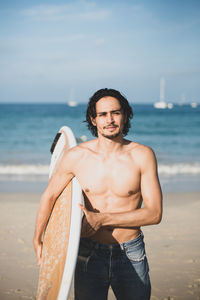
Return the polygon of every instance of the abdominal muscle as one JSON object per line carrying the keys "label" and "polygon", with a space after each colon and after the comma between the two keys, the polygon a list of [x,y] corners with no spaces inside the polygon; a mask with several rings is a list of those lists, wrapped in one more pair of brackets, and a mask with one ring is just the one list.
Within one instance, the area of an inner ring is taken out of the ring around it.
{"label": "abdominal muscle", "polygon": [[[141,205],[140,196],[140,192],[135,195],[121,198],[120,199],[115,196],[115,200],[109,199],[110,200],[105,200],[107,197],[103,198],[101,195],[101,200],[95,197],[95,201],[92,196],[90,198],[84,194],[85,202],[86,207],[90,210],[103,213],[115,213],[120,212],[118,213],[126,212],[131,210],[138,209]],[[91,239],[101,243],[108,244],[124,243],[135,238],[139,235],[140,231],[140,227],[122,227],[102,226],[96,233],[90,237]],[[102,198],[104,201],[102,203]]]}

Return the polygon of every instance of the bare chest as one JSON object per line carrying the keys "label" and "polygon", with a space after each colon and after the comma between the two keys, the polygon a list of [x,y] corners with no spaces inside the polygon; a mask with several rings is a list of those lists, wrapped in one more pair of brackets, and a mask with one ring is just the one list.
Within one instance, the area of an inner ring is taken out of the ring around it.
{"label": "bare chest", "polygon": [[137,167],[131,160],[127,159],[120,159],[116,160],[112,159],[108,160],[98,159],[90,159],[92,158],[81,161],[76,169],[76,176],[80,183],[83,189],[86,193],[91,192],[89,193],[97,196],[102,194],[113,195],[120,197],[125,197],[129,196],[138,192],[140,188],[140,173]]}

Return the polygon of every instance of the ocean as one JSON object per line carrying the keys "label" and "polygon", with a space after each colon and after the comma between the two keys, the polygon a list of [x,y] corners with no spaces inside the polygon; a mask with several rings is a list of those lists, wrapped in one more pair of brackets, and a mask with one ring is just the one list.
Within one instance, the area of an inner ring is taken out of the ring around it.
{"label": "ocean", "polygon": [[[48,180],[48,171],[50,159],[50,148],[56,134],[60,127],[66,125],[72,129],[79,143],[85,139],[89,140],[93,138],[86,125],[85,121],[86,104],[80,104],[75,107],[71,107],[66,104],[0,104],[0,187],[1,191],[29,190],[34,191],[42,191]],[[134,116],[131,123],[131,128],[126,138],[152,147],[157,157],[159,174],[160,179],[163,190],[168,192],[185,191],[200,191],[200,106],[193,108],[189,105],[176,105],[171,109],[155,109],[152,104],[133,104]]]}

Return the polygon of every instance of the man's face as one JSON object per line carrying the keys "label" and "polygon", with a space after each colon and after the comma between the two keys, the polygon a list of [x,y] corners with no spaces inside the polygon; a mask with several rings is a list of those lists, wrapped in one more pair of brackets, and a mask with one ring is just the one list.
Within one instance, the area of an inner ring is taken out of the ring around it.
{"label": "man's face", "polygon": [[124,125],[124,115],[123,115],[119,101],[115,98],[110,96],[108,96],[101,98],[96,104],[96,118],[92,119],[92,121],[93,125],[97,127],[98,136],[101,135],[103,136],[111,139],[116,137],[122,134],[123,129]]}

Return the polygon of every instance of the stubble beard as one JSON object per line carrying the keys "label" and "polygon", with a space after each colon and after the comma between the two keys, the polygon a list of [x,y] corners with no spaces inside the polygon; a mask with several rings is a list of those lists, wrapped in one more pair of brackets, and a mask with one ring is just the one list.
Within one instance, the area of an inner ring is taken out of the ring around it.
{"label": "stubble beard", "polygon": [[119,136],[121,133],[119,130],[117,133],[109,135],[103,134],[102,135],[106,138],[111,139],[111,140]]}

